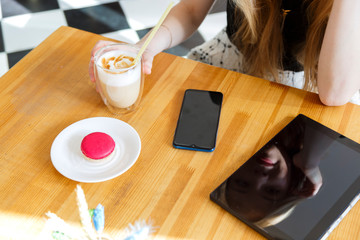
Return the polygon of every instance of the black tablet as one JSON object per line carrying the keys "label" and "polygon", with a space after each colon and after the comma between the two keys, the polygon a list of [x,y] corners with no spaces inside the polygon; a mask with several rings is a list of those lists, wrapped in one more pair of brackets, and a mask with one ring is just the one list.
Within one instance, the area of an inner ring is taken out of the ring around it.
{"label": "black tablet", "polygon": [[303,115],[299,115],[294,119],[210,194],[210,198],[216,203],[236,217],[269,239],[325,239],[357,201],[359,197],[360,183],[360,145],[338,133]]}

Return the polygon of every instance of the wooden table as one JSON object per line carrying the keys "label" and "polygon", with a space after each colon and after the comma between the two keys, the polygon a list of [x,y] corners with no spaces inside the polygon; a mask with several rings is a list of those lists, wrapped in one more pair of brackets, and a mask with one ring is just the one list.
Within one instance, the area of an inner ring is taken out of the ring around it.
{"label": "wooden table", "polygon": [[[360,106],[349,104],[339,107],[327,107],[322,105],[315,94],[283,86],[260,79],[163,53],[155,58],[152,74],[146,77],[141,109],[128,115],[117,117],[110,114],[89,82],[88,65],[91,50],[95,43],[105,37],[67,27],[61,27],[19,62],[2,77],[0,83],[0,239],[35,239],[44,227],[46,212],[51,211],[72,225],[80,228],[75,191],[77,183],[84,189],[89,207],[94,209],[99,202],[105,206],[106,222],[105,232],[113,237],[122,236],[127,225],[141,219],[152,219],[154,226],[158,227],[152,237],[158,239],[264,239],[260,235],[210,201],[209,194],[215,188],[267,141],[298,114],[302,113],[360,143]],[[50,151],[53,140],[64,128],[79,120],[98,116],[113,117],[123,120],[135,128],[141,137],[142,147],[138,160],[127,172],[111,180],[98,183],[79,183],[63,177],[52,165]],[[174,149],[171,145],[184,90],[189,88],[223,91],[224,99],[216,150],[210,153]],[[360,239],[360,204],[358,203],[331,234],[329,239]]]}

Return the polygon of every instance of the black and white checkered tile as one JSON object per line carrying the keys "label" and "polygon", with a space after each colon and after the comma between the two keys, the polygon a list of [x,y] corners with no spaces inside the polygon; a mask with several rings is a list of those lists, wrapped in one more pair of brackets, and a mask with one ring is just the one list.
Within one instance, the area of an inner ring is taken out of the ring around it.
{"label": "black and white checkered tile", "polygon": [[[136,42],[150,30],[157,22],[171,0],[121,0],[117,1],[109,0],[0,0],[0,22],[0,77],[4,74],[24,56],[40,43],[60,26],[69,26],[95,33],[111,38],[132,43]],[[205,20],[196,33],[190,38],[182,44],[166,51],[179,56],[185,56],[189,49],[200,44],[205,41],[214,36],[226,25],[226,17],[225,13],[226,1],[222,0],[218,0]]]}

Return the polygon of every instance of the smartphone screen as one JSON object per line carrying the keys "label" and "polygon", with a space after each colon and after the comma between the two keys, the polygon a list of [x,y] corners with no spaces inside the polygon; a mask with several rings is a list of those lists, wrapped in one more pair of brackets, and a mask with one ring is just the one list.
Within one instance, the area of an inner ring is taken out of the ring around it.
{"label": "smartphone screen", "polygon": [[224,95],[220,92],[189,89],[185,91],[185,92],[174,136],[173,145],[176,148],[203,151],[212,151],[215,149],[216,141],[221,109],[223,96]]}

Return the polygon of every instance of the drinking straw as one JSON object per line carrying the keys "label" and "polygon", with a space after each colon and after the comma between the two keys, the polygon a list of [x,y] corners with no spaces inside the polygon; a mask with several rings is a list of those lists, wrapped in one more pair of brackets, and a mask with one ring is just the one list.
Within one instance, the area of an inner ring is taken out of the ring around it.
{"label": "drinking straw", "polygon": [[145,50],[147,46],[150,42],[161,25],[164,20],[171,9],[173,4],[173,1],[171,1],[167,8],[161,17],[156,25],[153,29],[143,45],[139,51],[138,54],[134,60],[133,62],[134,66],[139,60]]}

